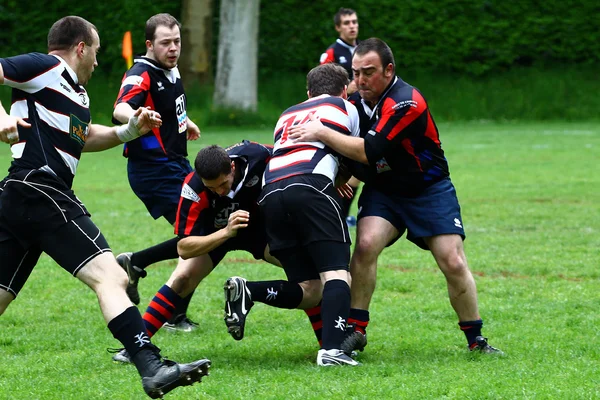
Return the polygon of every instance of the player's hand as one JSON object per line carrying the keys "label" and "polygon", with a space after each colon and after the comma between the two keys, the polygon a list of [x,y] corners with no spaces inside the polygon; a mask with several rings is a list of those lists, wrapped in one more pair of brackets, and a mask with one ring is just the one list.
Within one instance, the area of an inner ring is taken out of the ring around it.
{"label": "player's hand", "polygon": [[148,132],[152,129],[160,127],[162,124],[161,115],[157,112],[152,110],[148,107],[140,107],[135,111],[134,115],[137,119],[136,127],[140,131],[140,135],[146,134]]}
{"label": "player's hand", "polygon": [[26,128],[30,128],[32,126],[21,118],[12,116],[5,114],[0,117],[0,140],[5,143],[13,144],[19,141],[19,136],[17,126],[19,125]]}
{"label": "player's hand", "polygon": [[335,188],[337,189],[339,195],[343,198],[351,199],[353,195],[353,188],[347,183],[345,183],[339,187]]}
{"label": "player's hand", "polygon": [[288,129],[288,138],[294,142],[308,142],[319,141],[319,133],[324,127],[319,118],[314,116],[314,114],[309,115],[310,121],[304,124],[299,125],[295,125],[289,128]]}
{"label": "player's hand", "polygon": [[187,120],[187,140],[191,141],[195,141],[201,137],[201,132],[198,126],[188,117]]}
{"label": "player's hand", "polygon": [[233,237],[237,235],[239,229],[247,228],[249,221],[250,215],[248,211],[242,210],[237,210],[229,216],[228,220],[228,224],[226,228],[229,234],[228,237]]}

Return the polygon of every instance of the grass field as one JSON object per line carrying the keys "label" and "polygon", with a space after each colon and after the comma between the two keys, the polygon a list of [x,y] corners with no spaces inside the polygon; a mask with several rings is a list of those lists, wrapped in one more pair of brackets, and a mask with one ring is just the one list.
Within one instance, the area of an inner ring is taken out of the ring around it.
{"label": "grass field", "polygon": [[[445,281],[429,254],[402,240],[384,252],[379,261],[378,287],[372,305],[368,347],[359,357],[363,367],[320,369],[315,364],[317,345],[304,312],[276,310],[257,303],[249,317],[244,341],[236,342],[227,334],[223,321],[222,283],[230,275],[241,275],[253,279],[280,279],[285,275],[275,267],[252,261],[243,253],[232,254],[199,286],[190,308],[190,317],[201,324],[200,329],[190,334],[158,333],[154,340],[166,356],[181,361],[207,357],[213,361],[212,373],[203,383],[175,391],[166,398],[203,399],[579,399],[600,398],[600,344],[598,339],[600,298],[600,127],[594,123],[441,123],[441,135],[461,204],[468,238],[465,244],[470,266],[476,276],[485,335],[508,355],[502,358],[470,354],[446,295]],[[113,363],[105,348],[119,346],[103,323],[94,294],[44,255],[19,297],[0,319],[0,399],[145,399],[135,368]],[[104,153],[84,155],[74,187],[116,252],[139,250],[173,235],[165,221],[153,221],[130,190],[119,148]],[[191,159],[201,146],[214,143],[228,145],[244,138],[270,143],[269,131],[204,130],[201,141],[190,144]],[[149,268],[149,276],[141,282],[142,310],[176,265],[173,260]],[[8,149],[4,149],[0,165],[9,166]]]}

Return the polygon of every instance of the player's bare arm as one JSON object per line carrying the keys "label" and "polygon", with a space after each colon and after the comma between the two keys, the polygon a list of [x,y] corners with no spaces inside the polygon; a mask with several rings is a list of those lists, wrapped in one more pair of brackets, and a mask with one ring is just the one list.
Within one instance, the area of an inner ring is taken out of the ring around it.
{"label": "player's bare arm", "polygon": [[368,162],[364,146],[364,140],[363,138],[344,135],[329,128],[323,125],[319,119],[311,115],[310,122],[304,124],[293,126],[288,129],[289,138],[295,142],[302,142],[321,141],[342,155],[356,161],[360,162],[364,164],[368,164]]}
{"label": "player's bare arm", "polygon": [[188,117],[187,120],[187,140],[192,141],[199,139],[201,136],[201,132],[198,126]]}
{"label": "player's bare arm", "polygon": [[181,239],[178,243],[178,252],[181,258],[187,259],[206,254],[215,249],[231,238],[236,236],[238,230],[248,227],[249,217],[249,212],[242,210],[237,210],[229,216],[228,222],[227,226],[209,235],[203,236],[191,236]]}
{"label": "player's bare arm", "polygon": [[113,117],[117,120],[122,123],[127,123],[130,117],[134,115],[135,111],[128,103],[124,102],[117,104],[113,112]]}
{"label": "player's bare arm", "polygon": [[86,152],[93,152],[102,151],[132,140],[150,131],[150,130],[161,126],[162,122],[160,114],[145,107],[141,107],[132,114],[126,124],[120,126],[112,127],[96,124],[90,124],[88,135],[83,151]]}

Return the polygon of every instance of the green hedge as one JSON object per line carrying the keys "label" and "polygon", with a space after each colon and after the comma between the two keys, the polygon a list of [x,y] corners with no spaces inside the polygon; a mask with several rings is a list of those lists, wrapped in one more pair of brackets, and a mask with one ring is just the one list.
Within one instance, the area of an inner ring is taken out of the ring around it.
{"label": "green hedge", "polygon": [[146,20],[151,16],[160,12],[168,12],[179,18],[181,3],[177,2],[161,0],[146,1],[138,0],[124,0],[120,2],[98,1],[91,2],[87,1],[75,2],[71,0],[54,0],[43,2],[26,2],[14,0],[1,0],[0,5],[0,57],[6,57],[23,53],[35,51],[43,53],[47,52],[47,34],[53,23],[60,18],[67,15],[78,15],[93,23],[99,30],[101,42],[101,48],[98,58],[99,65],[98,70],[107,75],[121,75],[126,69],[121,53],[122,38],[125,31],[132,31],[132,39],[135,53],[145,52],[145,44],[144,29]]}
{"label": "green hedge", "polygon": [[[518,1],[437,0],[433,1],[411,0],[364,0],[354,7],[358,14],[361,38],[376,36],[385,40],[392,48],[399,67],[411,69],[420,68],[467,73],[473,75],[480,75],[492,71],[504,70],[512,66],[543,66],[568,63],[593,65],[600,61],[600,41],[597,33],[600,22],[600,3],[595,0],[583,0],[573,4],[567,1],[555,0],[522,2]],[[308,4],[302,0],[279,0],[275,1],[263,1],[261,10],[260,55],[261,66],[269,72],[277,71],[304,70],[318,62],[318,57],[337,37],[331,18],[340,4],[323,5],[320,1]]]}
{"label": "green hedge", "polygon": [[[474,76],[506,70],[514,66],[549,66],[567,64],[596,65],[600,60],[600,41],[598,37],[600,22],[600,1],[582,0],[576,3],[558,0],[537,1],[463,0],[364,0],[354,7],[358,12],[361,38],[377,36],[387,41],[394,52],[400,69],[419,69],[464,73]],[[99,68],[104,74],[122,73],[124,64],[120,54],[123,31],[132,30],[135,52],[144,52],[144,23],[149,16],[159,12],[168,12],[179,18],[181,14],[181,1],[158,1],[124,0],[119,3],[101,1],[76,3],[71,0],[54,0],[37,7],[15,0],[3,0],[0,4],[0,56],[4,57],[30,51],[45,52],[47,31],[54,21],[63,15],[79,15],[93,22],[99,28],[102,45]],[[339,1],[263,0],[261,4],[259,58],[261,75],[306,71],[318,63],[319,56],[337,37],[331,18],[340,5]],[[214,0],[214,40],[218,40],[218,0]]]}

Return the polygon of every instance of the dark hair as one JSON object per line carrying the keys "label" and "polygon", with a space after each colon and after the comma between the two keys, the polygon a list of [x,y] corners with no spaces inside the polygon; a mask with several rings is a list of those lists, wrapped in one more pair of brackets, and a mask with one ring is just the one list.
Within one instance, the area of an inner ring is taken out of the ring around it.
{"label": "dark hair", "polygon": [[213,180],[218,178],[223,174],[227,174],[231,173],[231,160],[227,152],[221,147],[217,145],[211,145],[204,148],[199,151],[196,157],[194,165],[197,173],[202,179],[209,180]]}
{"label": "dark hair", "polygon": [[355,49],[354,55],[364,55],[372,51],[378,54],[384,69],[386,68],[388,64],[392,64],[393,68],[393,71],[395,71],[395,62],[394,57],[392,51],[388,45],[382,40],[378,38],[370,38],[359,42],[359,43]]}
{"label": "dark hair", "polygon": [[145,32],[145,36],[146,40],[153,41],[154,39],[156,30],[158,26],[165,26],[169,28],[173,28],[174,26],[178,26],[181,30],[181,25],[177,19],[171,15],[167,13],[161,13],[153,16],[148,19],[146,23]]}
{"label": "dark hair", "polygon": [[334,22],[337,27],[341,24],[341,17],[344,15],[349,15],[356,14],[356,13],[353,9],[347,8],[340,8],[336,13],[334,16]]}
{"label": "dark hair", "polygon": [[49,30],[47,41],[49,52],[59,50],[68,50],[82,42],[89,46],[93,45],[93,38],[92,29],[98,32],[96,27],[88,21],[78,16],[66,16],[55,22]]}
{"label": "dark hair", "polygon": [[327,63],[318,66],[311,69],[307,75],[307,88],[310,97],[315,97],[324,94],[328,94],[334,96],[338,96],[342,94],[344,88],[349,82],[349,77],[347,71],[341,65],[334,63]]}

